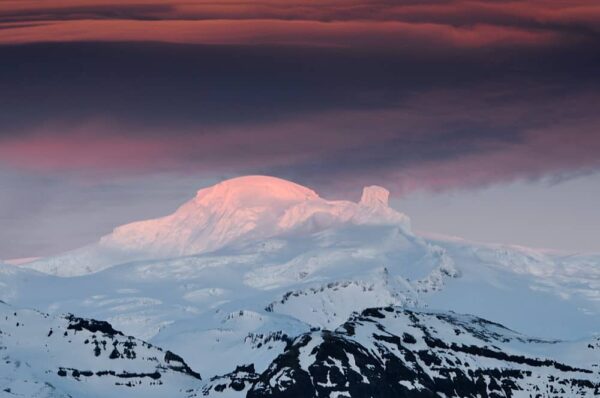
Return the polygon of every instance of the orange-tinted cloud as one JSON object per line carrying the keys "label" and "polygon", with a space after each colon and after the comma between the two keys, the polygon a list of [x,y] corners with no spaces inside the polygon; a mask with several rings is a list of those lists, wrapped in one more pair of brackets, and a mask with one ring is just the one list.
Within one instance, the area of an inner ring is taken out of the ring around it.
{"label": "orange-tinted cloud", "polygon": [[600,20],[600,6],[591,0],[562,1],[558,0],[540,0],[528,2],[500,1],[496,2],[452,0],[443,2],[431,1],[398,3],[390,1],[265,1],[261,3],[232,1],[190,3],[181,1],[131,0],[120,2],[97,0],[86,2],[69,0],[53,2],[51,8],[44,0],[0,2],[0,44],[41,42],[106,40],[111,41],[159,41],[179,43],[214,44],[270,44],[287,45],[404,47],[412,45],[435,44],[447,46],[472,47],[503,45],[535,45],[582,39],[590,32],[597,32]]}
{"label": "orange-tinted cloud", "polygon": [[35,42],[106,41],[159,41],[177,43],[216,44],[252,44],[329,46],[338,47],[403,47],[426,44],[440,44],[461,47],[477,47],[489,45],[508,44],[528,45],[554,43],[562,38],[554,32],[538,32],[491,25],[478,25],[471,27],[453,27],[448,25],[398,22],[336,22],[260,20],[229,21],[225,20],[207,21],[150,21],[92,20],[82,21],[49,22],[33,26],[20,27],[13,25],[9,28],[4,29],[0,35],[0,44],[19,44]]}

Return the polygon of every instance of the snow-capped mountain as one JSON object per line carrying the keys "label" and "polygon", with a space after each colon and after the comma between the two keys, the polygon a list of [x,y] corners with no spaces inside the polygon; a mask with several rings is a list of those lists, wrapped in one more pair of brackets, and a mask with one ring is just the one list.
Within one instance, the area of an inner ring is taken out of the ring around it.
{"label": "snow-capped mountain", "polygon": [[[528,396],[543,390],[543,396],[593,395],[599,382],[596,335],[600,330],[600,256],[559,254],[518,247],[481,244],[454,239],[421,237],[411,232],[409,218],[388,205],[388,193],[383,187],[366,187],[359,202],[325,200],[309,189],[274,177],[251,176],[233,179],[199,191],[195,197],[167,217],[120,226],[96,243],[52,258],[40,259],[21,266],[0,265],[0,299],[20,308],[36,308],[59,320],[64,313],[110,322],[115,329],[181,355],[191,372],[202,374],[201,382],[193,381],[192,393],[220,396],[290,396],[343,396],[365,390],[365,396],[430,396],[438,392],[450,396]],[[475,316],[497,322],[526,334],[521,335]],[[460,383],[465,390],[449,390],[447,384]],[[402,342],[404,334],[410,334],[415,343]],[[432,336],[446,345],[430,346]],[[169,391],[181,391],[176,382]],[[288,389],[302,384],[302,390]],[[473,315],[460,316],[448,311]]]}
{"label": "snow-capped mountain", "polygon": [[314,191],[291,182],[272,177],[260,176],[249,176],[232,179],[198,191],[195,198],[181,206],[175,213],[158,219],[136,222],[119,227],[95,244],[57,257],[35,261],[29,264],[29,268],[61,276],[74,276],[98,271],[120,262],[144,259],[154,259],[197,254],[214,251],[226,247],[283,236],[311,233],[346,224],[391,224],[401,226],[408,230],[408,217],[388,207],[388,191],[378,186],[365,187],[360,203],[345,201],[330,201],[319,197]]}

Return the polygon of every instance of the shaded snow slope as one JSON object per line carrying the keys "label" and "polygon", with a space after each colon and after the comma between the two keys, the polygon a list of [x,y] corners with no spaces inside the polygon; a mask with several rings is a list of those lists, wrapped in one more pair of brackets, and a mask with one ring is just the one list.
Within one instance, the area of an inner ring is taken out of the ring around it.
{"label": "shaded snow slope", "polygon": [[515,246],[486,244],[452,240],[436,239],[428,242],[442,248],[462,272],[462,277],[454,283],[447,284],[444,289],[429,298],[428,303],[435,308],[449,308],[457,311],[480,315],[532,334],[550,337],[577,338],[600,333],[600,255],[564,255]]}
{"label": "shaded snow slope", "polygon": [[[37,308],[53,313],[70,312],[109,321],[125,333],[148,339],[176,352],[182,350],[190,353],[191,366],[206,375],[223,373],[244,351],[253,356],[247,335],[282,333],[293,336],[312,327],[335,328],[345,321],[352,313],[370,306],[399,305],[414,305],[429,292],[440,290],[444,284],[459,275],[451,260],[440,250],[392,225],[350,225],[304,236],[264,241],[233,249],[200,255],[161,260],[135,262],[116,266],[94,274],[65,278],[12,267],[4,279],[10,290],[0,292],[0,297],[22,306]],[[258,314],[250,321],[233,324],[229,314]]]}

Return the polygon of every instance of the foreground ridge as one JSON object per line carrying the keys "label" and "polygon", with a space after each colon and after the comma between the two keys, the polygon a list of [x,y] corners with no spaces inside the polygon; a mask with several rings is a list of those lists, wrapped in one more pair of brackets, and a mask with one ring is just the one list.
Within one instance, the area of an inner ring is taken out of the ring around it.
{"label": "foreground ridge", "polygon": [[439,311],[422,311],[395,306],[366,309],[353,315],[336,330],[315,330],[295,336],[272,336],[262,340],[266,344],[270,339],[285,341],[285,347],[263,371],[253,363],[237,364],[230,373],[204,380],[180,356],[117,331],[109,323],[72,316],[54,317],[32,310],[19,310],[0,302],[0,347],[3,356],[0,365],[1,396],[39,396],[51,398],[74,396],[89,397],[197,397],[201,396],[262,398],[287,397],[371,397],[375,398],[444,396],[449,397],[592,397],[600,394],[600,338],[571,342],[531,338],[479,317]]}
{"label": "foreground ridge", "polygon": [[[354,316],[335,331],[322,330],[301,335],[288,345],[283,353],[275,359],[264,373],[256,374],[252,365],[240,366],[233,372],[211,381],[204,391],[206,395],[217,396],[224,391],[246,391],[249,398],[283,397],[428,397],[436,396],[453,397],[515,397],[519,396],[568,397],[591,397],[600,395],[600,339],[573,343],[530,338],[480,318],[448,312],[423,312],[396,307],[368,309]],[[539,356],[542,351],[554,352],[556,356]],[[575,362],[567,363],[562,357],[576,358]]]}
{"label": "foreground ridge", "polygon": [[180,356],[131,336],[126,336],[106,322],[72,316],[54,317],[37,311],[18,309],[0,301],[0,351],[2,358],[0,365],[0,385],[3,389],[0,396],[55,397],[83,396],[87,397],[114,396],[146,396],[155,397],[168,396],[188,397],[195,387],[201,386],[201,376],[190,368]]}

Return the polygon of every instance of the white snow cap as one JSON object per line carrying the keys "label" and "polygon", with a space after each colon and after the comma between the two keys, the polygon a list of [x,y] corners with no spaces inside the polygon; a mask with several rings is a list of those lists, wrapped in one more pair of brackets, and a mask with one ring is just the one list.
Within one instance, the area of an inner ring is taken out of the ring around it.
{"label": "white snow cap", "polygon": [[378,206],[388,206],[390,192],[386,189],[382,187],[373,185],[374,186],[368,186],[363,188],[360,204],[367,206],[373,207]]}
{"label": "white snow cap", "polygon": [[245,176],[226,180],[211,187],[198,190],[196,197],[196,203],[208,206],[215,205],[233,207],[248,207],[273,204],[273,202],[288,202],[290,203],[319,198],[318,194],[310,189],[287,180],[268,176]]}
{"label": "white snow cap", "polygon": [[[235,247],[267,239],[302,235],[307,236],[327,229],[366,225],[396,226],[410,234],[410,222],[407,216],[389,207],[388,202],[389,192],[383,188],[374,186],[365,187],[360,203],[343,200],[328,200],[320,197],[315,191],[290,181],[268,176],[246,176],[227,180],[198,191],[195,197],[183,205],[172,214],[161,218],[135,222],[115,228],[112,233],[101,238],[100,242],[64,256],[32,263],[31,268],[46,269],[50,260],[54,269],[60,265],[65,270],[64,264],[91,264],[95,270],[111,264],[148,258],[161,258],[204,253],[228,247]],[[70,268],[72,273],[88,271]]]}
{"label": "white snow cap", "polygon": [[389,192],[383,188],[375,186],[366,187],[360,203],[340,200],[332,201],[324,199],[311,189],[283,179],[267,176],[245,176],[227,180],[210,187],[199,190],[195,198],[182,206],[170,216],[130,224],[116,228],[112,234],[103,238],[102,243],[111,247],[168,255],[183,255],[211,251],[243,241],[253,241],[280,236],[292,231],[309,233],[346,224],[363,225],[403,225],[409,228],[408,217],[388,207]]}

